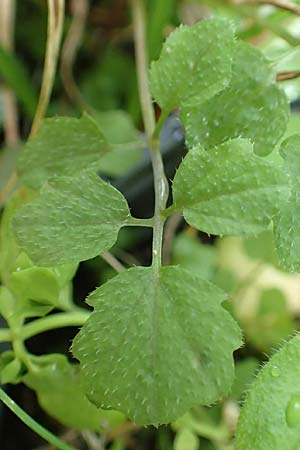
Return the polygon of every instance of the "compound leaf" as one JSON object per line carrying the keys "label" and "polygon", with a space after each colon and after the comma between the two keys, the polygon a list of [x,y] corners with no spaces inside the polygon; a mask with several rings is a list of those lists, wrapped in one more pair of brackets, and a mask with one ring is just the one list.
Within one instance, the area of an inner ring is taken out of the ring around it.
{"label": "compound leaf", "polygon": [[[220,304],[226,299],[224,293],[214,285],[177,266],[166,266],[161,268],[157,276],[152,267],[136,267],[123,272],[100,287],[89,296],[88,302],[95,309],[73,342],[73,354],[80,360],[87,394],[90,400],[100,407],[120,410],[137,423],[145,425],[167,423],[171,422],[195,405],[203,404],[207,405],[217,400],[229,390],[232,382],[233,370],[232,351],[240,346],[240,330],[230,315]],[[112,314],[116,320],[111,321]]]}
{"label": "compound leaf", "polygon": [[86,429],[98,431],[105,429],[107,432],[111,427],[122,424],[126,419],[122,414],[116,411],[102,411],[96,408],[85,396],[82,386],[80,370],[78,365],[70,364],[65,356],[57,354],[54,354],[39,358],[39,364],[35,364],[33,369],[23,378],[25,384],[36,391],[40,405],[52,416],[66,426],[78,429]]}
{"label": "compound leaf", "polygon": [[259,49],[244,42],[238,42],[235,47],[232,78],[229,86],[217,95],[204,103],[185,107],[181,113],[181,118],[185,127],[188,145],[192,147],[199,143],[206,148],[221,144],[231,138],[241,137],[250,139],[255,145],[255,152],[260,155],[268,155],[285,132],[289,118],[289,108],[286,96],[276,84],[275,72]]}
{"label": "compound leaf", "polygon": [[21,208],[17,213],[13,221],[15,226],[16,236],[19,244],[29,255],[34,262],[43,266],[48,266],[80,261],[92,258],[109,249],[116,241],[119,229],[125,224],[130,215],[127,203],[122,194],[110,185],[102,180],[94,173],[83,171],[76,177],[58,177],[48,182],[41,194],[31,203]]}
{"label": "compound leaf", "polygon": [[234,42],[234,34],[230,22],[222,18],[213,18],[199,22],[192,26],[181,26],[171,33],[164,45],[159,60],[152,63],[150,73],[150,83],[153,96],[163,110],[169,111],[183,105],[189,105],[205,101],[224,88],[229,82],[231,75],[231,65]]}
{"label": "compound leaf", "polygon": [[176,209],[183,210],[184,217],[189,224],[207,233],[223,235],[238,235],[259,233],[268,227],[272,218],[277,211],[279,203],[289,192],[288,182],[280,164],[269,161],[254,154],[252,145],[248,140],[236,139],[206,151],[199,145],[189,152],[180,166],[175,176],[173,186],[173,195]]}
{"label": "compound leaf", "polygon": [[300,387],[299,383],[300,375],[300,335],[298,334],[281,348],[270,360],[261,371],[252,386],[247,396],[238,424],[236,439],[236,450],[264,450],[268,449],[277,450],[296,450],[299,448],[300,436]]}
{"label": "compound leaf", "polygon": [[88,167],[99,168],[101,164],[101,157],[105,155],[110,149],[110,147],[95,121],[90,116],[85,113],[80,119],[69,117],[57,117],[46,119],[42,122],[41,128],[35,137],[27,142],[19,157],[18,166],[18,170],[24,182],[29,186],[35,188],[40,188],[43,183],[50,177],[58,175],[74,175],[79,171]]}

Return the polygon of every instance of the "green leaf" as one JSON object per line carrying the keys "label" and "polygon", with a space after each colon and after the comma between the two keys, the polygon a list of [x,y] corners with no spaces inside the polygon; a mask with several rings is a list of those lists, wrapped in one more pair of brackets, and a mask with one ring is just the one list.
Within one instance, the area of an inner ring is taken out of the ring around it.
{"label": "green leaf", "polygon": [[23,300],[32,300],[41,303],[51,304],[59,308],[65,309],[69,309],[71,305],[67,297],[62,294],[62,291],[73,277],[77,269],[77,265],[71,264],[63,265],[56,268],[50,268],[33,266],[25,268],[18,267],[16,271],[11,274],[9,285],[12,290],[17,296]]}
{"label": "green leaf", "polygon": [[5,319],[9,325],[13,329],[17,327],[18,331],[25,317],[26,318],[42,316],[50,312],[53,306],[46,305],[35,302],[29,301],[31,300],[23,301],[17,298],[8,288],[4,286],[0,286],[0,313]]}
{"label": "green leaf", "polygon": [[283,142],[280,151],[285,161],[286,170],[289,174],[291,187],[291,195],[286,197],[285,202],[282,202],[281,208],[274,221],[274,228],[275,244],[281,264],[285,270],[300,272],[300,185],[299,181],[300,159],[300,133],[290,137]]}
{"label": "green leaf", "polygon": [[223,235],[239,235],[259,233],[267,229],[272,218],[278,210],[280,201],[288,195],[289,189],[288,182],[281,165],[255,155],[252,144],[247,140],[241,139],[235,139],[207,151],[199,146],[192,149],[187,155],[181,164],[175,176],[173,186],[173,194],[176,210],[183,210],[184,217],[189,224],[207,233]]}
{"label": "green leaf", "polygon": [[111,151],[107,153],[101,158],[100,169],[101,173],[116,177],[126,174],[131,169],[141,160],[142,152],[146,145],[140,134],[135,128],[132,119],[126,112],[119,110],[111,110],[113,111],[97,112],[94,118],[107,140],[111,145]]}
{"label": "green leaf", "polygon": [[176,0],[164,0],[162,3],[161,0],[151,0],[147,2],[149,6],[147,15],[148,19],[147,34],[147,45],[148,49],[149,59],[150,60],[158,58],[162,45],[164,37],[164,33],[167,26],[173,23],[173,18],[176,13],[176,6],[177,8]]}
{"label": "green leaf", "polygon": [[295,328],[295,324],[290,313],[285,295],[281,290],[274,288],[265,289],[261,292],[257,309],[254,316],[250,318],[246,318],[242,322],[242,327],[247,337],[247,341],[262,351],[268,351],[276,346],[285,339],[289,337]]}
{"label": "green leaf", "polygon": [[96,123],[90,116],[85,113],[80,119],[68,117],[56,117],[44,120],[39,131],[35,137],[27,142],[19,157],[18,166],[19,173],[24,182],[29,186],[38,189],[50,177],[58,175],[75,175],[79,171],[88,167],[98,169],[101,164],[101,157],[109,151],[110,147]]}
{"label": "green leaf", "polygon": [[281,207],[279,212],[274,221],[274,233],[276,246],[281,266],[286,270],[293,272],[300,272],[300,228],[299,224],[300,216],[300,192],[293,192],[290,198]]}
{"label": "green leaf", "polygon": [[300,386],[299,382],[300,376],[300,335],[298,334],[281,348],[270,360],[261,371],[251,388],[248,394],[239,420],[236,437],[236,450],[264,450],[268,449],[277,450],[296,450],[299,448],[300,436]]}
{"label": "green leaf", "polygon": [[108,431],[113,427],[121,424],[125,422],[125,418],[121,413],[114,411],[102,411],[96,408],[86,397],[82,388],[82,382],[80,372],[78,365],[70,364],[65,356],[57,354],[53,354],[40,358],[35,363],[34,367],[23,379],[26,385],[35,390],[37,394],[39,402],[45,411],[66,426],[79,429],[88,429],[97,431],[102,430]]}
{"label": "green leaf", "polygon": [[182,267],[193,272],[202,278],[211,280],[216,269],[216,252],[214,246],[202,244],[199,237],[183,232],[176,236],[172,243],[172,260],[173,264],[178,264]]}
{"label": "green leaf", "polygon": [[230,82],[231,72],[232,53],[234,44],[234,34],[230,22],[222,18],[213,18],[199,22],[192,26],[181,26],[174,30],[164,44],[159,60],[151,64],[150,83],[153,96],[163,110],[168,112],[180,106],[198,104],[207,100],[223,89]]}
{"label": "green leaf", "polygon": [[202,104],[194,104],[193,107],[187,106],[181,111],[181,118],[186,130],[186,139],[190,147],[199,144],[207,148],[219,145],[231,138],[241,137],[250,139],[255,145],[255,152],[260,155],[265,155],[269,154],[285,132],[289,117],[289,106],[285,95],[276,84],[276,74],[259,49],[244,42],[238,42],[236,48],[233,65],[233,73],[230,85],[216,96]]}
{"label": "green leaf", "polygon": [[252,357],[248,357],[248,358],[237,362],[235,366],[235,378],[230,394],[230,398],[239,401],[243,398],[246,392],[248,391],[251,384],[254,379],[255,375],[259,368],[259,362],[256,358]]}
{"label": "green leaf", "polygon": [[37,101],[37,96],[33,85],[23,65],[16,59],[14,55],[6,50],[0,45],[0,72],[1,78],[3,78],[12,89],[15,94],[20,101],[23,105],[29,117],[33,118],[35,112]]}
{"label": "green leaf", "polygon": [[[66,288],[73,277],[77,268],[76,264],[68,264],[57,267],[45,268],[34,266],[29,257],[20,249],[15,240],[11,222],[12,218],[21,206],[29,202],[33,195],[26,189],[22,188],[16,192],[5,208],[1,221],[0,236],[1,249],[0,258],[0,272],[2,281],[10,290],[12,295],[16,297],[15,301],[18,303],[18,312],[24,314],[24,307],[31,316],[34,303],[30,303],[30,307],[28,311],[29,301],[33,301],[41,303],[51,304],[59,308],[65,309],[69,309],[71,305],[70,296],[66,295]],[[38,308],[42,305],[36,305]]]}
{"label": "green leaf", "polygon": [[14,352],[10,350],[1,353],[0,358],[0,378],[1,384],[12,383],[20,383],[22,376],[23,366],[20,360],[16,358]]}
{"label": "green leaf", "polygon": [[199,446],[199,440],[195,433],[188,429],[182,429],[177,433],[175,438],[174,441],[174,450],[198,450]]}
{"label": "green leaf", "polygon": [[300,164],[300,133],[289,136],[282,144],[280,148],[280,153],[284,159],[285,163],[287,169],[291,178],[291,182],[293,186],[297,188],[297,191],[300,186],[299,172]]}
{"label": "green leaf", "polygon": [[300,129],[300,116],[299,112],[293,112],[290,116],[289,122],[288,122],[286,131],[284,137],[287,138],[297,133],[299,133]]}
{"label": "green leaf", "polygon": [[132,143],[136,146],[139,145],[141,149],[146,145],[143,139],[141,134],[134,126],[133,120],[129,114],[124,111],[120,110],[110,110],[103,112],[97,112],[94,116],[94,118],[105,137],[108,142],[113,145],[117,145],[128,144]]}
{"label": "green leaf", "polygon": [[13,359],[9,362],[3,367],[1,367],[1,362],[0,365],[0,379],[2,384],[11,383],[16,383],[20,381],[20,373],[22,368],[22,364],[20,360],[15,358],[16,359]]}
{"label": "green leaf", "polygon": [[11,272],[17,269],[16,261],[20,253],[20,249],[16,242],[11,222],[13,217],[18,209],[23,205],[29,202],[33,198],[33,194],[26,188],[22,188],[16,191],[5,207],[1,218],[0,237],[0,274],[2,283],[7,284],[9,283]]}
{"label": "green leaf", "polygon": [[75,177],[58,177],[48,182],[41,194],[31,203],[21,208],[17,213],[13,221],[18,242],[36,264],[47,266],[76,262],[92,258],[109,249],[115,242],[120,228],[125,225],[130,213],[125,199],[120,192],[102,180],[94,173],[83,171]]}
{"label": "green leaf", "polygon": [[275,247],[274,241],[274,237],[272,231],[266,231],[255,236],[248,237],[243,240],[243,245],[246,251],[250,258],[258,260],[269,263],[278,268],[279,263],[278,258]]}
{"label": "green leaf", "polygon": [[[117,409],[123,412],[138,424],[159,424],[171,422],[195,405],[212,403],[229,391],[233,377],[232,351],[239,347],[241,338],[239,328],[230,315],[221,305],[225,298],[225,294],[212,284],[179,267],[173,266],[161,267],[158,276],[151,267],[136,267],[119,274],[92,293],[87,302],[96,308],[73,342],[73,353],[81,362],[86,392],[91,401],[100,407]],[[113,314],[115,321],[110,321]]]}

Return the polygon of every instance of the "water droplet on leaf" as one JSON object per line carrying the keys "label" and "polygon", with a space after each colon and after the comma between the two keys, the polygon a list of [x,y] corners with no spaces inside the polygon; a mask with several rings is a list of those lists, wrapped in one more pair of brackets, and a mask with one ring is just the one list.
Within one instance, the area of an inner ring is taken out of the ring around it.
{"label": "water droplet on leaf", "polygon": [[300,395],[294,395],[289,402],[287,407],[286,410],[286,420],[289,427],[293,427],[300,426]]}
{"label": "water droplet on leaf", "polygon": [[280,370],[277,366],[273,366],[272,370],[271,368],[271,373],[273,377],[278,377],[280,374]]}

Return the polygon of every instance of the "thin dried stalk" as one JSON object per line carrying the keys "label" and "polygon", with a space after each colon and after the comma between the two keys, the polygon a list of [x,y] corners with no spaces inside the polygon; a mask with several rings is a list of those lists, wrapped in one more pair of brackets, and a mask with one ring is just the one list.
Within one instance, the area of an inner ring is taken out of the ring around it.
{"label": "thin dried stalk", "polygon": [[48,17],[47,40],[42,84],[37,108],[30,134],[30,138],[36,134],[40,126],[42,120],[46,113],[52,90],[57,64],[61,39],[63,26],[65,4],[64,0],[48,0]]}

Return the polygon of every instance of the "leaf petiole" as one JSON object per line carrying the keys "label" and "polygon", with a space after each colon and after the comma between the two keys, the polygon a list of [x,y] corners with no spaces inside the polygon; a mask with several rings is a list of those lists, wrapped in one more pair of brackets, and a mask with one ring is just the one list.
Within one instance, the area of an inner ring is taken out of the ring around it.
{"label": "leaf petiole", "polygon": [[[43,332],[55,329],[60,328],[71,326],[82,326],[90,315],[90,312],[85,310],[79,310],[79,311],[63,313],[52,314],[52,315],[35,320],[25,325],[22,329],[20,335],[20,340],[25,340]],[[11,331],[8,329],[2,329],[0,332],[0,342],[10,342],[13,338]]]}

